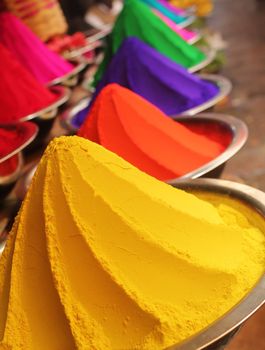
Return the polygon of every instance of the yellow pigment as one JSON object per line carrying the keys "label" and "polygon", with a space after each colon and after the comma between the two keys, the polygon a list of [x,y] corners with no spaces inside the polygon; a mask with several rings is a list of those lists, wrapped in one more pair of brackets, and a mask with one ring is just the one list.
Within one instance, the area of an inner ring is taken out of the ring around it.
{"label": "yellow pigment", "polygon": [[213,205],[181,190],[177,190],[147,175],[112,153],[86,139],[75,137],[61,137],[52,142],[47,149],[14,226],[6,249],[0,261],[0,350],[11,350],[117,350],[160,350],[184,340],[198,332],[223,315],[244,297],[255,284],[264,272],[264,249],[263,220],[259,221],[260,228],[249,221],[239,208],[217,202]]}

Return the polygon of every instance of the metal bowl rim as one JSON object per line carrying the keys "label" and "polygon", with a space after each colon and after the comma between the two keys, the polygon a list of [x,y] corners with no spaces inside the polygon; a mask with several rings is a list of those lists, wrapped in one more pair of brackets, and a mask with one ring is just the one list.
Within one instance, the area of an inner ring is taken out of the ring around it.
{"label": "metal bowl rim", "polygon": [[17,181],[20,176],[20,175],[22,172],[22,168],[24,163],[22,153],[21,151],[17,153],[18,155],[18,163],[17,167],[13,173],[5,176],[0,177],[0,186],[4,187],[5,186],[9,185]]}
{"label": "metal bowl rim", "polygon": [[[220,318],[207,328],[189,339],[178,345],[173,345],[165,350],[201,350],[219,340],[230,333],[241,325],[265,303],[265,274],[263,274],[257,283],[249,293],[236,305],[222,317]],[[171,185],[191,193],[198,191],[211,192],[217,193],[221,195],[229,195],[229,197],[239,200],[247,205],[252,207],[255,211],[265,218],[265,193],[250,186],[230,181],[217,179],[205,179],[188,180],[173,182]]]}
{"label": "metal bowl rim", "polygon": [[20,152],[30,144],[37,136],[39,129],[39,127],[34,123],[30,123],[34,129],[31,136],[21,145],[16,149],[10,153],[6,156],[0,159],[0,164],[4,162],[15,155]]}
{"label": "metal bowl rim", "polygon": [[188,71],[191,73],[194,73],[201,70],[207,66],[215,59],[216,55],[216,50],[212,48],[201,47],[199,48],[205,55],[205,59],[199,63],[189,68],[188,67]]}
{"label": "metal bowl rim", "polygon": [[221,124],[226,125],[232,133],[233,137],[228,147],[217,157],[211,161],[204,165],[178,178],[168,180],[167,183],[171,184],[177,181],[188,179],[195,179],[208,173],[229,160],[232,157],[243,147],[247,140],[248,136],[248,128],[246,124],[241,120],[237,118],[230,115],[213,113],[205,113],[194,116],[183,116],[174,118],[174,120],[178,122],[185,121],[193,121],[195,120],[205,122],[218,122]]}
{"label": "metal bowl rim", "polygon": [[[179,26],[179,27],[184,29],[185,28],[186,28],[191,25],[195,21],[197,17],[193,14],[188,14],[187,12],[186,20],[185,20],[181,22],[176,24]],[[180,15],[180,16],[184,17],[181,15]]]}
{"label": "metal bowl rim", "polygon": [[75,64],[74,69],[64,75],[49,82],[47,85],[49,87],[60,84],[62,84],[66,81],[71,77],[76,76],[82,71],[85,69],[88,63],[80,57],[79,59],[71,60],[69,62]]}
{"label": "metal bowl rim", "polygon": [[[48,106],[34,113],[19,119],[20,122],[27,121],[29,121],[36,118],[41,118],[42,115],[55,109],[67,102],[70,96],[70,90],[67,88],[63,86],[52,86],[48,89],[53,93],[57,93],[59,96],[57,100]],[[54,117],[52,119],[56,117],[54,115]]]}
{"label": "metal bowl rim", "polygon": [[[200,78],[204,79],[216,84],[219,88],[219,93],[211,99],[200,105],[185,111],[179,115],[182,116],[188,116],[188,115],[192,116],[205,110],[211,107],[217,103],[229,94],[232,88],[232,84],[228,79],[224,77],[219,75],[207,74],[199,74]],[[85,97],[78,102],[74,105],[65,110],[65,111],[61,117],[62,126],[66,127],[69,131],[75,132],[79,129],[74,127],[70,122],[76,113],[80,112],[82,109],[87,107],[87,105],[80,109],[80,105],[83,106],[86,99],[89,102],[92,99],[89,97]]]}
{"label": "metal bowl rim", "polygon": [[202,79],[215,84],[219,89],[219,91],[216,96],[213,97],[207,101],[203,103],[198,106],[192,108],[181,113],[180,115],[188,115],[192,116],[199,113],[212,107],[227,96],[229,95],[232,89],[232,84],[230,80],[224,76],[212,74],[198,74],[198,77]]}
{"label": "metal bowl rim", "polygon": [[190,45],[194,45],[196,43],[202,38],[202,34],[198,31],[193,31],[194,35],[195,34],[191,39],[187,41]]}
{"label": "metal bowl rim", "polygon": [[72,119],[81,111],[85,109],[89,104],[91,100],[91,97],[85,97],[72,106],[68,108],[61,114],[60,118],[60,122],[63,127],[72,132],[77,132],[78,128],[75,128],[71,123]]}
{"label": "metal bowl rim", "polygon": [[[71,60],[73,59],[82,57],[85,54],[91,52],[97,48],[99,47],[99,46],[96,41],[95,42],[89,43],[79,48],[71,50],[64,54],[63,55],[65,59]],[[90,64],[94,61],[91,60],[91,61],[86,58],[86,60],[85,58],[86,63]]]}
{"label": "metal bowl rim", "polygon": [[112,26],[108,26],[108,24],[106,27],[102,29],[98,29],[98,33],[92,34],[93,35],[88,35],[87,38],[88,39],[90,43],[92,43],[96,41],[101,40],[107,36],[108,35],[109,35],[112,29]]}

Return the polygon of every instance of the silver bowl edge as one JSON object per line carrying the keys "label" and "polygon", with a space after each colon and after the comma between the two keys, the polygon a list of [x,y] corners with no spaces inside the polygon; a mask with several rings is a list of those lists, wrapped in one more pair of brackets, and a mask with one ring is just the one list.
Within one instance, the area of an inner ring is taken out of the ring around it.
{"label": "silver bowl edge", "polygon": [[227,96],[229,95],[232,89],[232,84],[230,80],[225,77],[220,75],[210,74],[198,74],[198,75],[201,79],[206,80],[209,82],[213,83],[219,87],[219,93],[215,96],[214,97],[198,106],[192,108],[181,113],[180,115],[188,115],[192,116],[199,113],[212,107]]}
{"label": "silver bowl edge", "polygon": [[212,48],[208,48],[202,47],[204,48],[199,48],[205,55],[205,59],[199,63],[189,68],[188,67],[188,71],[191,73],[194,73],[201,70],[207,66],[215,59],[216,55],[216,50]]}
{"label": "silver bowl edge", "polygon": [[[251,291],[247,294],[245,298],[241,301],[225,315],[211,325],[206,329],[184,342],[178,345],[173,345],[165,350],[202,350],[218,341],[233,331],[240,326],[260,308],[265,302],[265,275],[263,275]],[[250,186],[225,180],[215,179],[197,179],[195,180],[185,180],[176,182],[171,184],[173,186],[187,191],[192,193],[198,191],[212,192],[227,196],[228,195],[232,198],[239,200],[247,205],[252,207],[255,211],[265,218],[265,193]]]}
{"label": "silver bowl edge", "polygon": [[10,153],[6,156],[0,159],[0,164],[4,162],[16,154],[20,152],[30,144],[37,136],[39,129],[39,128],[35,123],[31,123],[32,125],[35,129],[33,133],[30,138],[26,141],[19,147],[12,152]]}
{"label": "silver bowl edge", "polygon": [[78,128],[75,128],[71,123],[71,121],[75,115],[87,107],[88,107],[89,104],[91,100],[91,97],[86,97],[82,99],[74,105],[66,109],[60,116],[60,123],[62,127],[69,131],[74,133],[77,132]]}
{"label": "silver bowl edge", "polygon": [[198,31],[193,31],[196,35],[192,38],[189,40],[188,39],[188,43],[191,45],[194,45],[196,43],[202,38],[202,34]]}
{"label": "silver bowl edge", "polygon": [[[18,163],[17,167],[13,173],[9,175],[0,177],[0,186],[5,187],[3,186],[7,186],[17,181],[20,176],[22,172],[22,168],[24,163],[23,156],[21,151],[16,152],[17,155],[18,153]],[[14,153],[13,156],[15,155]]]}
{"label": "silver bowl edge", "polygon": [[[25,121],[29,121],[37,117],[41,119],[43,115],[52,111],[55,110],[66,102],[67,102],[70,96],[70,91],[68,88],[61,86],[53,86],[49,88],[50,91],[54,93],[60,93],[60,95],[58,99],[54,102],[48,106],[34,113],[24,117],[19,120],[21,122]],[[49,119],[55,118],[56,115],[55,115]],[[47,119],[45,118],[44,118],[43,119]]]}
{"label": "silver bowl edge", "polygon": [[185,18],[187,19],[181,22],[182,23],[177,23],[177,25],[181,28],[185,28],[191,25],[195,21],[197,17],[193,14],[188,14],[187,12],[188,16]]}
{"label": "silver bowl edge", "polygon": [[232,141],[225,151],[217,157],[211,161],[199,168],[180,177],[175,179],[171,179],[165,182],[170,184],[174,183],[178,181],[189,179],[195,179],[204,175],[215,169],[226,162],[231,158],[243,147],[247,140],[248,136],[248,129],[246,124],[241,120],[237,118],[230,115],[221,114],[213,113],[203,113],[205,114],[200,114],[195,117],[190,116],[186,116],[174,118],[178,122],[184,121],[195,120],[193,119],[204,121],[214,121],[219,122],[225,125],[229,128],[233,135]]}
{"label": "silver bowl edge", "polygon": [[55,79],[48,83],[47,86],[50,87],[52,86],[61,84],[64,85],[70,77],[71,78],[77,76],[86,68],[87,64],[88,63],[84,60],[80,58],[69,62],[77,65],[73,68],[73,70],[66,74],[61,77]]}

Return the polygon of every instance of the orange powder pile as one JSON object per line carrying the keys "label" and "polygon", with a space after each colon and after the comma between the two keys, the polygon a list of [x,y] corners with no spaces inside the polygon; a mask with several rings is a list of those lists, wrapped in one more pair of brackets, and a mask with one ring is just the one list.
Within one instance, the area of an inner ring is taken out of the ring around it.
{"label": "orange powder pile", "polygon": [[[133,92],[116,84],[110,84],[103,89],[99,95],[91,108],[86,120],[79,131],[78,135],[84,137],[100,144],[122,157],[143,171],[161,180],[167,180],[182,176],[204,165],[215,158],[223,152],[226,146],[221,142],[214,141],[206,135],[196,134],[183,125],[172,120],[152,104]],[[210,136],[211,130],[208,131]]]}

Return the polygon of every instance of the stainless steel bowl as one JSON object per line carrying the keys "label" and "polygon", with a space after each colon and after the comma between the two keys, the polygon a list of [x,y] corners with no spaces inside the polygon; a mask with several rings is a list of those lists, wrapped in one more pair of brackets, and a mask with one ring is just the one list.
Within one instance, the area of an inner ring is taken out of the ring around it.
{"label": "stainless steel bowl", "polygon": [[20,122],[29,121],[38,118],[38,120],[42,120],[46,121],[55,118],[58,112],[59,107],[60,107],[65,103],[67,102],[70,96],[70,91],[68,88],[61,86],[54,86],[49,88],[50,92],[57,95],[58,97],[55,102],[54,102],[48,106],[36,112],[31,114],[24,117],[19,120]]}
{"label": "stainless steel bowl", "polygon": [[60,112],[64,105],[70,97],[71,93],[69,89],[63,86],[54,86],[49,88],[51,92],[57,95],[56,101],[45,108],[23,118],[19,121],[32,121],[39,127],[39,131],[38,136],[28,149],[30,150],[38,148],[43,142],[46,137],[50,131],[52,127],[56,117]]}
{"label": "stainless steel bowl", "polygon": [[1,176],[0,177],[0,193],[2,192],[3,188],[4,187],[8,186],[14,183],[19,177],[20,176],[23,165],[23,158],[21,150],[17,150],[17,152],[13,152],[9,157],[2,161],[1,159],[0,164],[0,166],[6,162],[10,161],[12,158],[17,157],[17,165],[13,172],[7,175]]}
{"label": "stainless steel bowl", "polygon": [[193,14],[189,14],[186,18],[186,20],[182,22],[177,24],[180,28],[185,28],[191,25],[195,21],[197,17]]}
{"label": "stainless steel bowl", "polygon": [[72,88],[76,86],[79,82],[81,73],[83,72],[87,65],[86,61],[79,58],[74,61],[70,61],[72,62],[74,66],[73,70],[66,74],[61,77],[55,79],[47,84],[48,88],[49,87],[56,85],[62,85],[66,87]]}
{"label": "stainless steel bowl", "polygon": [[87,39],[88,39],[90,43],[96,42],[96,41],[104,39],[105,37],[109,35],[112,29],[111,26],[106,25],[105,28],[101,29],[95,29],[90,32],[87,33]]}
{"label": "stainless steel bowl", "polygon": [[79,48],[71,50],[72,51],[66,51],[63,55],[65,59],[71,60],[82,57],[86,62],[87,64],[91,64],[94,63],[94,60],[88,60],[84,55],[90,52],[92,52],[102,46],[102,43],[99,41],[94,41],[92,42],[87,42],[87,44]]}
{"label": "stainless steel bowl", "polygon": [[[258,310],[265,303],[265,275],[263,275],[258,282],[240,303],[239,303],[226,314],[200,333],[179,345],[173,346],[166,350],[222,350],[246,320]],[[223,180],[209,179],[198,179],[195,180],[172,182],[172,186],[182,189],[188,192],[196,194],[199,196],[204,193],[207,194],[217,194],[220,199],[222,197],[241,202],[240,204],[248,208],[249,216],[248,218],[251,223],[254,212],[260,215],[265,219],[265,193],[246,185]]]}
{"label": "stainless steel bowl", "polygon": [[[220,177],[228,161],[235,155],[236,155],[246,142],[248,137],[248,129],[245,123],[241,120],[230,115],[211,113],[205,113],[194,116],[179,116],[174,118],[175,121],[181,122],[188,126],[194,124],[208,124],[210,129],[210,127],[216,125],[225,131],[231,133],[231,142],[225,150],[224,152],[214,159],[201,167],[196,169],[193,171],[188,173],[177,179],[171,179],[166,182],[170,183],[176,181],[179,179],[193,179],[201,177],[211,177],[216,178]],[[73,117],[80,111],[87,107],[91,99],[84,99],[76,105],[66,110],[61,119],[62,126],[66,128],[70,133],[74,134],[77,130],[72,124]]]}
{"label": "stainless steel bowl", "polygon": [[88,99],[88,97],[80,100],[79,102],[72,106],[66,109],[60,116],[60,122],[62,127],[66,129],[69,133],[73,134],[77,132],[78,129],[73,126],[72,123],[73,118],[81,111],[85,109],[89,104],[91,100],[90,96]]}
{"label": "stainless steel bowl", "polygon": [[205,54],[205,59],[199,63],[189,68],[188,69],[189,72],[192,73],[198,72],[207,66],[212,63],[216,56],[216,50],[212,48],[206,47],[200,48],[202,47],[198,48]]}
{"label": "stainless steel bowl", "polygon": [[225,131],[231,133],[231,142],[224,152],[214,159],[201,167],[191,172],[186,174],[179,178],[166,181],[170,184],[180,180],[189,179],[195,179],[201,177],[209,177],[218,178],[221,174],[227,162],[243,147],[247,140],[248,136],[248,129],[245,123],[241,120],[230,115],[210,113],[206,113],[204,114],[200,114],[195,117],[185,116],[181,117],[177,117],[175,120],[179,122],[183,122],[185,125],[200,124],[209,124],[209,130],[211,126],[217,125]]}
{"label": "stainless steel bowl", "polygon": [[[192,116],[206,110],[210,109],[219,102],[221,101],[231,92],[232,86],[231,82],[226,78],[222,76],[217,75],[205,74],[200,74],[199,76],[200,78],[213,83],[219,88],[219,93],[215,96],[206,102],[200,105],[185,111],[178,116],[173,116],[177,120],[184,116]],[[78,130],[72,124],[71,122],[75,115],[77,114],[88,106],[91,100],[90,96],[89,98],[85,98],[81,100],[76,104],[66,109],[61,116],[61,122],[62,126],[70,132],[74,133]]]}
{"label": "stainless steel bowl", "polygon": [[198,31],[193,31],[196,35],[187,42],[191,45],[194,45],[196,43],[202,38],[202,34]]}
{"label": "stainless steel bowl", "polygon": [[189,115],[191,116],[200,113],[200,112],[208,110],[213,107],[219,102],[229,95],[232,89],[232,84],[229,79],[226,78],[222,76],[213,74],[199,74],[199,77],[202,79],[212,83],[216,85],[219,89],[219,93],[211,99],[200,105],[185,111],[180,114],[181,115]]}
{"label": "stainless steel bowl", "polygon": [[[22,144],[12,152],[10,153],[6,156],[0,159],[0,167],[6,163],[10,162],[13,158],[17,158],[17,162],[16,167],[11,173],[3,175],[0,175],[0,198],[1,200],[7,196],[13,188],[15,184],[22,174],[22,170],[24,162],[23,163],[23,158],[22,151],[30,145],[36,139],[38,132],[38,127],[34,124],[31,125],[35,128],[33,128],[31,136]],[[8,128],[16,127],[16,124],[7,126]],[[17,124],[20,125],[22,124]]]}

